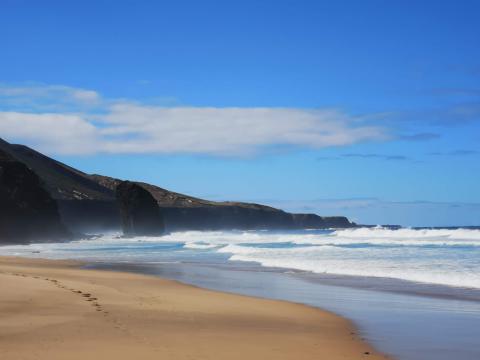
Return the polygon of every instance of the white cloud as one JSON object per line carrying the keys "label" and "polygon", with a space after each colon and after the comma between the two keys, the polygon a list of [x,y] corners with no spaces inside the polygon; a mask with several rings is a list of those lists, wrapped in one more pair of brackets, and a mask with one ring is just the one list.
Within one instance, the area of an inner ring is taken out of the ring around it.
{"label": "white cloud", "polygon": [[[267,146],[288,146],[308,148],[320,148],[334,146],[343,146],[366,141],[380,141],[389,138],[386,129],[376,126],[367,125],[364,118],[357,118],[336,110],[328,109],[260,108],[176,107],[149,106],[125,101],[120,102],[104,101],[101,115],[82,112],[74,113],[29,113],[21,111],[0,112],[0,133],[9,139],[22,140],[52,153],[73,154],[98,153],[187,153],[216,155],[239,156],[261,152]],[[94,91],[57,86],[50,86],[45,89],[35,88],[0,88],[0,95],[14,96],[21,99],[48,93],[48,99],[55,91],[62,95],[59,102],[67,96],[75,101],[86,102],[99,102],[100,96]],[[56,106],[53,100],[49,105]]]}
{"label": "white cloud", "polygon": [[97,92],[90,90],[78,89],[74,89],[70,92],[71,98],[84,103],[97,103],[100,99],[100,98]]}
{"label": "white cloud", "polygon": [[362,141],[385,139],[384,130],[377,127],[356,124],[354,119],[338,111],[332,110],[311,110],[280,108],[261,108],[165,107],[145,106],[125,103],[112,106],[109,113],[103,119],[107,127],[100,131],[104,136],[135,135],[133,139],[125,139],[121,142],[107,143],[106,151],[119,152],[158,152],[162,153],[179,152],[203,153],[221,155],[239,155],[259,151],[263,147],[273,145],[288,145],[314,148],[347,145]]}
{"label": "white cloud", "polygon": [[101,97],[96,91],[85,89],[77,88],[61,85],[46,85],[34,84],[26,86],[9,86],[0,84],[0,103],[12,106],[22,106],[29,109],[42,109],[65,110],[67,106],[71,107],[76,106],[86,107],[99,105],[101,101]]}
{"label": "white cloud", "polygon": [[47,113],[43,114],[38,114],[11,112],[0,112],[0,135],[8,139],[14,139],[25,143],[34,145],[40,149],[50,153],[65,154],[88,154],[98,151],[98,145],[101,140],[97,137],[98,129],[90,123],[77,115]]}

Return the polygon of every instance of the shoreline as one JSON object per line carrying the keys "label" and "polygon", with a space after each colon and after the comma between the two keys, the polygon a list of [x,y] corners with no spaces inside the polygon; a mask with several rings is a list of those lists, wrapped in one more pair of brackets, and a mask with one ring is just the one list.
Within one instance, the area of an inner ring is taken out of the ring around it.
{"label": "shoreline", "polygon": [[320,282],[311,282],[303,276],[275,271],[207,264],[171,263],[144,264],[140,263],[103,263],[88,263],[87,268],[115,270],[157,276],[216,291],[245,295],[264,299],[279,300],[302,304],[325,310],[349,320],[360,333],[360,337],[379,351],[398,359],[419,360],[450,360],[454,353],[456,358],[464,360],[477,359],[479,354],[478,346],[480,307],[477,302],[463,301],[411,294],[404,294],[345,286],[327,285]]}
{"label": "shoreline", "polygon": [[251,358],[308,359],[325,357],[331,359],[389,359],[361,339],[351,321],[327,311],[292,302],[263,299],[209,290],[158,277],[123,272],[81,269],[83,263],[75,261],[32,259],[1,256],[0,261],[0,276],[3,290],[0,294],[0,316],[3,320],[0,330],[0,346],[3,352],[2,359],[83,359],[90,355],[123,359],[135,356],[144,359],[156,358],[235,359]]}

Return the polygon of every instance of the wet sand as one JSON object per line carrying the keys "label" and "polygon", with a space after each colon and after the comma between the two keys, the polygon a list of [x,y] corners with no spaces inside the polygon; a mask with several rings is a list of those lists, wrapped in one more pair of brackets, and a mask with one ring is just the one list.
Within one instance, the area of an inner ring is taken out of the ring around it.
{"label": "wet sand", "polygon": [[0,257],[0,348],[2,360],[19,359],[84,359],[93,358],[116,359],[306,359],[386,359],[360,338],[349,321],[333,314],[307,306],[286,302],[261,299],[207,290],[156,277],[121,272],[79,269],[80,264],[74,262]]}

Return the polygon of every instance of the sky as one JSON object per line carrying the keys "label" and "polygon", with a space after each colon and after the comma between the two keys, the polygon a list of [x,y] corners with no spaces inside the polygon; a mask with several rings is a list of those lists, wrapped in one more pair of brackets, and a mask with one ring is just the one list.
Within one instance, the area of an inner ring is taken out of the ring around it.
{"label": "sky", "polygon": [[321,215],[345,215],[357,223],[414,226],[480,225],[480,29],[478,1],[372,1],[260,1],[89,1],[43,1],[1,0],[0,11],[0,137],[10,142],[25,144],[86,172],[148,182],[175,191],[215,200],[254,201],[296,212],[312,212]]}

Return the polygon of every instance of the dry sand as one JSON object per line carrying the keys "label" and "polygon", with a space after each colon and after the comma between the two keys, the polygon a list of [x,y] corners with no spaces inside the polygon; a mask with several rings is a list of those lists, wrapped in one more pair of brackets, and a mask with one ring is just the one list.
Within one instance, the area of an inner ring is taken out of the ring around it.
{"label": "dry sand", "polygon": [[356,336],[355,330],[347,320],[327,312],[301,305],[286,302],[266,300],[206,290],[159,278],[120,272],[85,270],[73,262],[25,259],[0,257],[0,360],[133,359],[137,360],[150,359],[320,359],[386,359]]}

